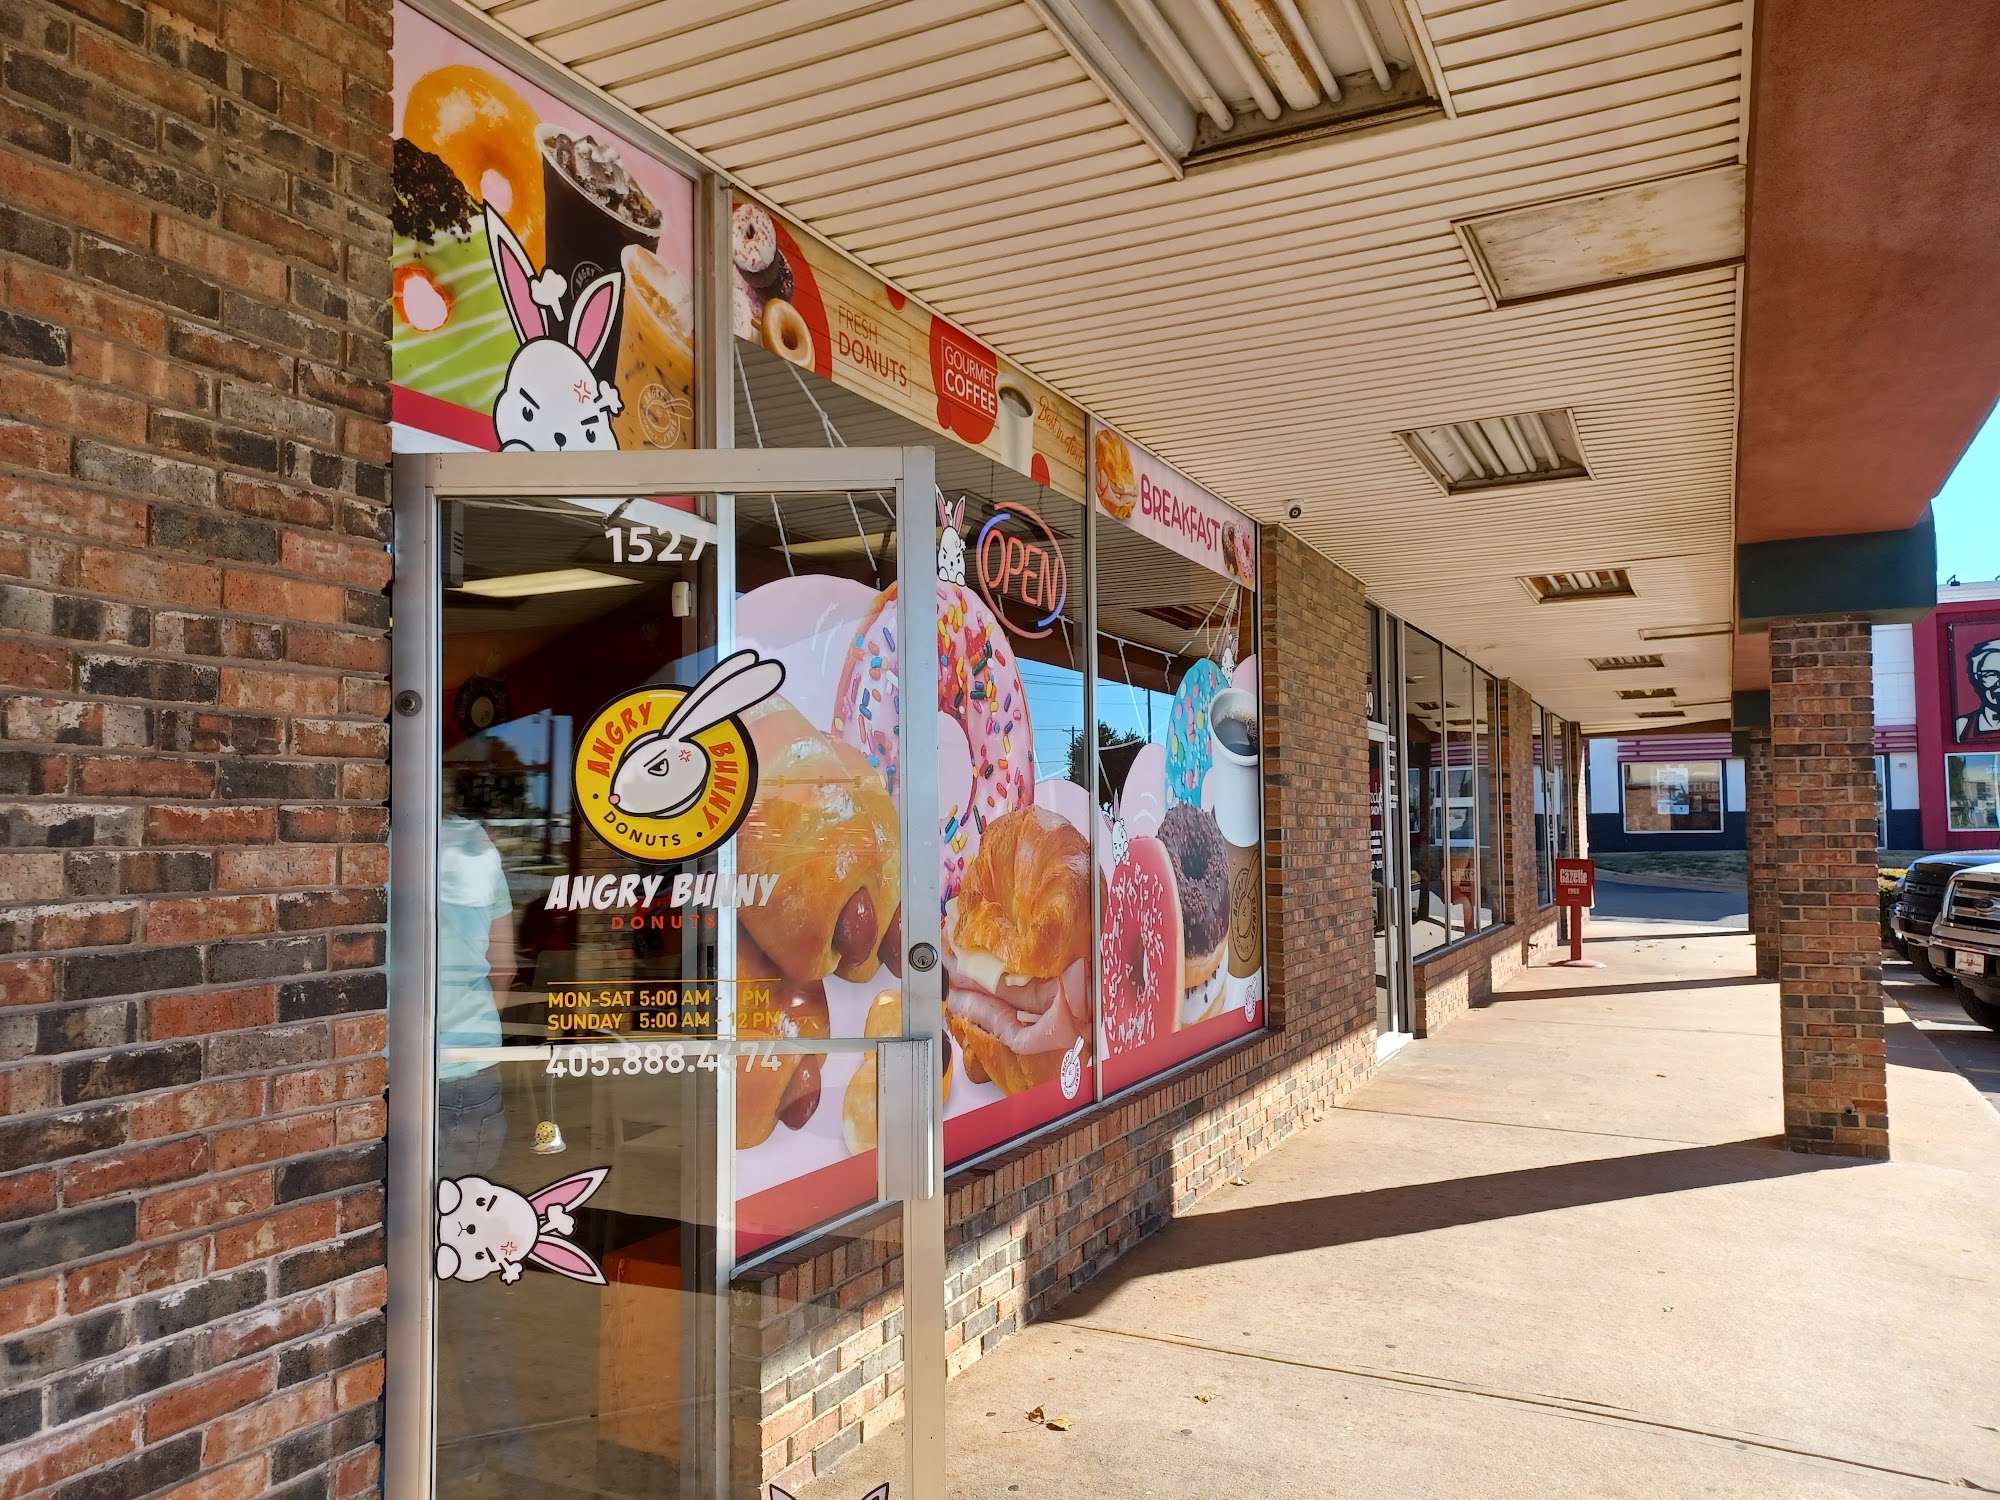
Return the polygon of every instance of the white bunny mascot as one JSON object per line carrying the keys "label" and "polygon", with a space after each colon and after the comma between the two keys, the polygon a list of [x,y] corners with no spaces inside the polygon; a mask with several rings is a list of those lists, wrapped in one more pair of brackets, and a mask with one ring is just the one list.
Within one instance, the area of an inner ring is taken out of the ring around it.
{"label": "white bunny mascot", "polygon": [[475,1175],[439,1181],[437,1191],[438,1220],[437,1277],[474,1283],[497,1271],[506,1285],[518,1281],[527,1262],[573,1279],[603,1286],[607,1280],[596,1261],[571,1241],[575,1226],[570,1210],[591,1197],[607,1176],[609,1168],[597,1168],[569,1177],[528,1196]]}
{"label": "white bunny mascot", "polygon": [[940,582],[965,586],[967,579],[965,546],[962,531],[967,500],[962,496],[955,504],[945,501],[940,493],[938,504],[943,527],[939,540],[937,559],[937,571]]}
{"label": "white bunny mascot", "polygon": [[610,420],[623,406],[615,385],[599,379],[592,367],[602,355],[615,328],[622,299],[622,276],[615,271],[592,280],[579,294],[566,324],[558,329],[565,292],[564,278],[552,270],[536,274],[524,247],[498,211],[488,206],[485,214],[490,256],[508,313],[521,346],[510,363],[492,413],[501,450],[570,451],[611,450],[620,446]]}
{"label": "white bunny mascot", "polygon": [[783,684],[786,675],[782,664],[746,648],[723,659],[689,690],[659,729],[628,741],[614,770],[610,802],[628,816],[669,818],[688,810],[706,791],[710,764],[708,752],[693,737],[774,695]]}

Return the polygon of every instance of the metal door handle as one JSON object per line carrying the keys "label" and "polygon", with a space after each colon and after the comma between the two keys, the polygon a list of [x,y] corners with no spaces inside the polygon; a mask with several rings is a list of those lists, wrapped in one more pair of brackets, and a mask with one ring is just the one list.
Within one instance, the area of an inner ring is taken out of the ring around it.
{"label": "metal door handle", "polygon": [[935,1195],[935,1181],[933,1104],[937,1093],[933,1041],[926,1037],[883,1041],[878,1050],[878,1191],[884,1200],[923,1201]]}

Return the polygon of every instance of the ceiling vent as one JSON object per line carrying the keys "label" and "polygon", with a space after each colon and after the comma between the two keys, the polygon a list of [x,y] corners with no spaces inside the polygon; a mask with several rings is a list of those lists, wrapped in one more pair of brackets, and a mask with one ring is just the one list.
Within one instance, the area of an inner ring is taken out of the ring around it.
{"label": "ceiling vent", "polygon": [[1638,712],[1635,717],[1641,719],[1653,720],[1676,719],[1686,718],[1685,711],[1678,709],[1652,710]]}
{"label": "ceiling vent", "polygon": [[1488,214],[1453,224],[1491,300],[1498,306],[1740,262],[1744,243],[1744,167],[1732,164]]}
{"label": "ceiling vent", "polygon": [[1661,668],[1665,665],[1663,657],[1656,654],[1590,658],[1590,664],[1596,671],[1605,672]]}
{"label": "ceiling vent", "polygon": [[1163,155],[1191,167],[1273,147],[1443,112],[1398,0],[1044,0],[1038,7]]}
{"label": "ceiling vent", "polygon": [[1448,495],[1540,482],[1589,478],[1570,410],[1558,408],[1416,428],[1396,434]]}
{"label": "ceiling vent", "polygon": [[1518,579],[1537,603],[1566,602],[1600,599],[1633,597],[1635,593],[1626,569],[1606,569],[1524,576]]}
{"label": "ceiling vent", "polygon": [[1630,701],[1656,699],[1666,699],[1676,697],[1677,689],[1670,687],[1660,687],[1658,688],[1626,689],[1618,690],[1617,696],[1622,700]]}

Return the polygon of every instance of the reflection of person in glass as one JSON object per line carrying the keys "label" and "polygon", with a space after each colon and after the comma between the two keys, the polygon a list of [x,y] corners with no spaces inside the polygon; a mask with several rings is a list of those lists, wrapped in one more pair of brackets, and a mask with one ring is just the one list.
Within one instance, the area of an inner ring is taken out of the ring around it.
{"label": "reflection of person in glass", "polygon": [[[500,1072],[494,1063],[454,1055],[459,1049],[500,1047],[500,1017],[517,965],[513,903],[501,854],[479,819],[492,813],[495,787],[486,737],[478,736],[451,751],[445,770],[445,816],[439,830],[437,866],[437,1029],[439,1049],[436,1171],[440,1177],[496,1176],[508,1130]],[[480,1443],[440,1481],[440,1495],[457,1497],[504,1493],[503,1473],[525,1471],[528,1465],[519,1445],[513,1370],[514,1341],[508,1308],[476,1297],[483,1289],[449,1282],[440,1283],[440,1363],[458,1373],[456,1420],[441,1410],[440,1439],[461,1441],[478,1433],[497,1434],[498,1441]]]}
{"label": "reflection of person in glass", "polygon": [[1962,743],[1991,736],[2000,736],[2000,638],[1975,645],[1967,656],[1966,666],[1969,678],[1982,703],[1979,711],[1958,716],[1954,722],[1953,742]]}

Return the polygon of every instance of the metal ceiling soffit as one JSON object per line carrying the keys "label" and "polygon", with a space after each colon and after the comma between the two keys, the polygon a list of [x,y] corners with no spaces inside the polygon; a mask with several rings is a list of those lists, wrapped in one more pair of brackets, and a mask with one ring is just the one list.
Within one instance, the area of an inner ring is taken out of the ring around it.
{"label": "metal ceiling soffit", "polygon": [[1035,7],[1176,168],[1419,114],[1444,112],[1417,62],[1419,48],[1393,21],[1386,39],[1364,0],[1031,0]]}

